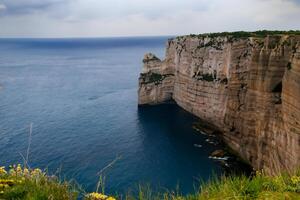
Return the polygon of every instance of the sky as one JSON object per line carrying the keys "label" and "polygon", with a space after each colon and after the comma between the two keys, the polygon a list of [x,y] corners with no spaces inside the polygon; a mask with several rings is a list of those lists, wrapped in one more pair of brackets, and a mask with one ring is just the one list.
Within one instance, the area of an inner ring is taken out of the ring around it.
{"label": "sky", "polygon": [[300,29],[300,0],[146,0],[34,0],[0,0],[0,37],[96,37],[119,36],[143,36],[166,35],[180,35],[212,32],[233,31],[243,30],[250,31],[265,29],[280,30]]}

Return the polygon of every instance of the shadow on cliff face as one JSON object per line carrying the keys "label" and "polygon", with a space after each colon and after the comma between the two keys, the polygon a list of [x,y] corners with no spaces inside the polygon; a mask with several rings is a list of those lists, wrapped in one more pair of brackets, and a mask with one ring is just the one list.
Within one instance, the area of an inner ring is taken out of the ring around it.
{"label": "shadow on cliff face", "polygon": [[[143,130],[145,139],[144,140],[144,148],[156,148],[159,154],[166,154],[162,157],[167,159],[161,162],[171,166],[165,173],[169,173],[181,180],[180,173],[181,170],[189,170],[191,173],[191,177],[197,177],[206,180],[213,174],[243,174],[250,175],[251,169],[247,164],[240,162],[238,158],[225,151],[225,155],[224,159],[215,159],[211,157],[212,152],[221,149],[227,149],[219,137],[202,134],[193,128],[194,123],[199,121],[199,119],[181,108],[175,104],[164,104],[166,105],[148,106],[139,107],[138,112],[139,125]],[[151,157],[155,159],[155,155]]]}

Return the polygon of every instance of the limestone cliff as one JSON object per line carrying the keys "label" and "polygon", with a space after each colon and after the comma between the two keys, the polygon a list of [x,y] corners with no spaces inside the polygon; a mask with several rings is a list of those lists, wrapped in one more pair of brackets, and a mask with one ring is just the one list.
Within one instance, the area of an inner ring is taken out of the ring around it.
{"label": "limestone cliff", "polygon": [[262,36],[253,35],[238,37],[234,34],[218,35],[194,35],[178,37],[167,42],[166,59],[162,61],[150,53],[144,57],[144,68],[139,80],[139,105],[156,104],[174,100],[178,105],[214,126],[223,133],[223,137],[229,146],[236,151],[256,169],[263,169],[270,174],[274,174],[282,170],[292,170],[300,166],[300,36],[296,34],[277,34]]}

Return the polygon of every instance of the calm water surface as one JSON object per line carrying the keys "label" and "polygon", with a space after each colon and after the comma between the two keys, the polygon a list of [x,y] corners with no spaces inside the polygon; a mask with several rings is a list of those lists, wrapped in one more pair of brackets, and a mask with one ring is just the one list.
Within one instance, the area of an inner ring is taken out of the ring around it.
{"label": "calm water surface", "polygon": [[[216,147],[206,142],[207,137],[197,134],[192,128],[192,123],[197,120],[191,115],[174,105],[168,105],[138,109],[137,104],[137,96],[138,78],[142,65],[141,61],[145,52],[153,52],[160,57],[164,56],[166,37],[142,38],[64,39],[0,39],[0,165],[8,165],[14,163],[22,162],[21,154],[26,154],[29,128],[30,123],[33,123],[32,140],[29,159],[31,167],[47,168],[53,173],[60,168],[62,176],[75,179],[89,191],[94,190],[97,182],[97,172],[117,157],[122,156],[106,173],[106,188],[108,192],[124,192],[140,183],[150,183],[154,187],[164,187],[172,190],[179,184],[183,192],[192,192],[199,179],[207,179],[213,172],[218,173],[222,172],[222,168],[215,162],[207,158]],[[201,144],[203,148],[197,148],[193,144]]]}

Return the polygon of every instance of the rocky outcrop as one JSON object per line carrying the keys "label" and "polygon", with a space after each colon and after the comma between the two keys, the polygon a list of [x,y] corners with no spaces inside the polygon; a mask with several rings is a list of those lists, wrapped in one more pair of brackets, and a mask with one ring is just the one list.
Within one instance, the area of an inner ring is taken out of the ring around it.
{"label": "rocky outcrop", "polygon": [[139,92],[138,90],[139,96],[139,105],[148,104],[152,104],[165,103],[171,100],[174,88],[174,69],[166,64],[166,62],[163,62],[154,55],[150,53],[146,54],[143,60],[144,65],[143,70],[140,76],[139,81]]}
{"label": "rocky outcrop", "polygon": [[214,35],[184,36],[169,40],[167,44],[166,58],[162,61],[150,53],[145,56],[143,72],[139,80],[139,105],[164,103],[173,100],[180,106],[210,124],[223,133],[223,138],[232,149],[236,151],[256,169],[263,169],[269,174],[275,174],[282,170],[293,170],[300,167],[300,36],[291,34],[276,34],[263,37],[259,36],[239,37],[230,34],[223,36]]}

